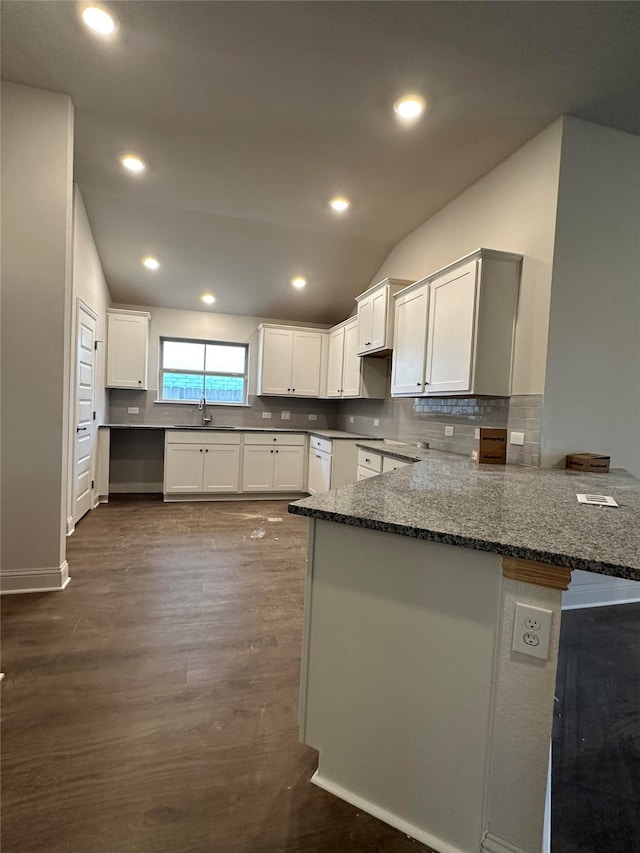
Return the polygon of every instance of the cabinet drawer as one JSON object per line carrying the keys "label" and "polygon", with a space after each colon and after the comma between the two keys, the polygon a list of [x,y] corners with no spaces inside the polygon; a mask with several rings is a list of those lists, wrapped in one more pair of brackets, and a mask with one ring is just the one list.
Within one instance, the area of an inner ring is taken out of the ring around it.
{"label": "cabinet drawer", "polygon": [[245,433],[244,442],[245,446],[250,445],[268,445],[275,446],[279,445],[298,446],[304,446],[306,436],[303,434],[289,434],[259,433]]}
{"label": "cabinet drawer", "polygon": [[399,469],[405,467],[411,463],[393,458],[383,457],[383,466],[382,470],[384,474],[385,473]]}
{"label": "cabinet drawer", "polygon": [[323,452],[331,454],[333,451],[333,443],[331,440],[314,436],[310,436],[310,443],[312,447]]}
{"label": "cabinet drawer", "polygon": [[203,446],[210,445],[240,445],[240,433],[212,432],[204,430],[181,431],[183,430],[165,430],[166,444],[187,444]]}
{"label": "cabinet drawer", "polygon": [[382,472],[382,458],[379,454],[363,449],[358,449],[358,467],[368,469],[374,473],[378,473]]}

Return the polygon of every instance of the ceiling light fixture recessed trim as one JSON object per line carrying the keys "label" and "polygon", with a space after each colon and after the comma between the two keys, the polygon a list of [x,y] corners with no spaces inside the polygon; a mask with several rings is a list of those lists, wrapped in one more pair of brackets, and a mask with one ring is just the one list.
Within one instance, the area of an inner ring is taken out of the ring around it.
{"label": "ceiling light fixture recessed trim", "polygon": [[216,300],[215,301],[215,296],[209,293],[206,293],[201,296],[201,300],[205,303],[209,305],[213,304]]}
{"label": "ceiling light fixture recessed trim", "polygon": [[350,200],[343,196],[336,196],[329,201],[330,207],[335,211],[340,213],[345,211],[349,208],[351,204]]}
{"label": "ceiling light fixture recessed trim", "polygon": [[117,17],[103,5],[99,3],[91,3],[86,5],[82,8],[81,15],[84,24],[93,32],[101,36],[111,36],[115,34],[120,26]]}
{"label": "ceiling light fixture recessed trim", "polygon": [[154,271],[158,269],[160,265],[159,261],[153,256],[147,256],[142,259],[141,263],[148,269]]}
{"label": "ceiling light fixture recessed trim", "polygon": [[307,283],[306,278],[299,276],[292,279],[291,282],[292,286],[297,289],[301,289],[305,287]]}
{"label": "ceiling light fixture recessed trim", "polygon": [[422,96],[415,94],[403,96],[395,101],[393,108],[395,112],[401,119],[410,121],[418,118],[424,111],[426,107],[426,101]]}
{"label": "ceiling light fixture recessed trim", "polygon": [[123,154],[120,158],[121,165],[128,171],[135,174],[138,174],[146,170],[146,165],[142,159],[136,155],[128,153],[129,154]]}

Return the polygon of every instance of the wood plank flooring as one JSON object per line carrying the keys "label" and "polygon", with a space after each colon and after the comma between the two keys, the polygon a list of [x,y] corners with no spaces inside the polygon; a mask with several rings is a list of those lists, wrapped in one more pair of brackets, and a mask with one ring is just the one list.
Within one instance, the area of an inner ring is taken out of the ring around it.
{"label": "wood plank flooring", "polygon": [[[328,853],[418,853],[426,848],[308,783],[318,760],[315,752],[298,743],[296,722],[307,520],[287,514],[285,502],[173,503],[146,498],[112,502],[87,515],[67,543],[72,582],[64,593],[3,597],[2,769],[3,795],[2,852],[7,853]],[[251,538],[260,529],[264,538]]]}
{"label": "wood plank flooring", "polygon": [[631,604],[563,612],[556,692],[557,697],[553,741],[552,820],[552,853],[638,853],[640,849],[640,604]]}

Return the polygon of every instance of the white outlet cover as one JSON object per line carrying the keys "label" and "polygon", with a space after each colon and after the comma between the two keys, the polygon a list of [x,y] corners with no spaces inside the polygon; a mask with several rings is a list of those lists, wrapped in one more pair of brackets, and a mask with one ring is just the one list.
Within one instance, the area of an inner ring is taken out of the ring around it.
{"label": "white outlet cover", "polygon": [[375,418],[373,424],[375,427],[379,426],[379,419],[377,418]]}
{"label": "white outlet cover", "polygon": [[510,445],[524,446],[525,442],[525,432],[513,431],[510,434]]}
{"label": "white outlet cover", "polygon": [[139,407],[128,407],[128,414],[139,414]]}
{"label": "white outlet cover", "polygon": [[272,413],[270,412],[262,412],[262,418],[265,419],[271,419],[272,417]]}
{"label": "white outlet cover", "polygon": [[355,420],[354,416],[350,416],[349,419],[349,423],[352,424],[356,421]]}
{"label": "white outlet cover", "polygon": [[549,610],[517,602],[515,610],[512,645],[512,650],[516,652],[543,660],[549,660],[549,652],[553,612]]}
{"label": "white outlet cover", "polygon": [[475,428],[474,433],[474,437],[476,440],[480,439],[480,428]]}
{"label": "white outlet cover", "polygon": [[454,435],[454,427],[452,426],[445,426],[445,436],[449,436],[449,437]]}
{"label": "white outlet cover", "polygon": [[317,415],[315,414],[308,414],[308,420],[311,421],[317,421]]}
{"label": "white outlet cover", "polygon": [[290,412],[288,411],[282,411],[281,414],[281,419],[284,420],[290,420]]}

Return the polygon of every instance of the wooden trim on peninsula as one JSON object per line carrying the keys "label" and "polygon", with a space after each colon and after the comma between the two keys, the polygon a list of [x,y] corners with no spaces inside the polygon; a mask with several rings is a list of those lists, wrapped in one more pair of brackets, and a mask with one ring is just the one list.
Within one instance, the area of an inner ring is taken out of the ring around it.
{"label": "wooden trim on peninsula", "polygon": [[513,557],[502,557],[502,572],[504,577],[523,582],[560,590],[567,590],[571,580],[571,569]]}

